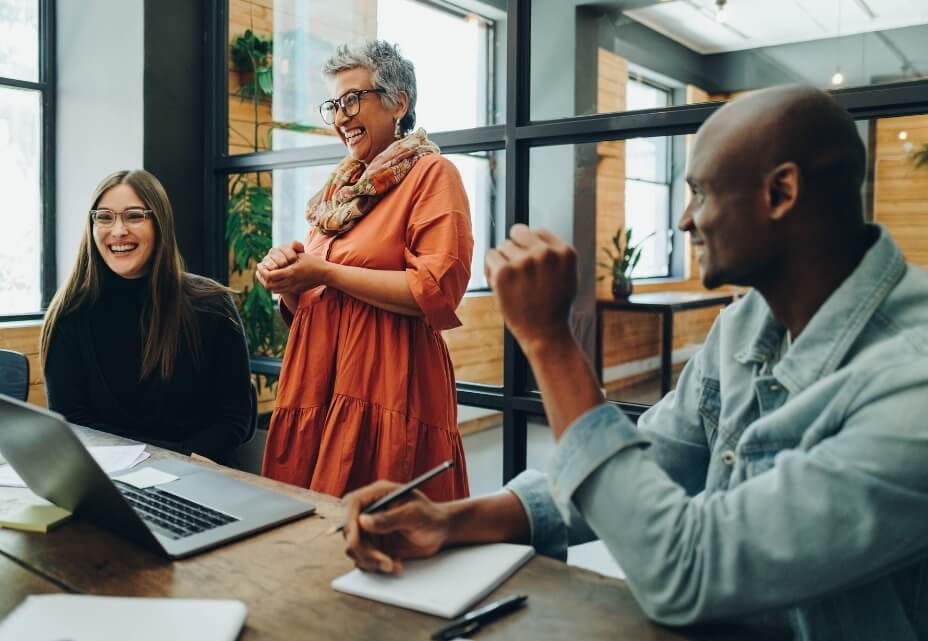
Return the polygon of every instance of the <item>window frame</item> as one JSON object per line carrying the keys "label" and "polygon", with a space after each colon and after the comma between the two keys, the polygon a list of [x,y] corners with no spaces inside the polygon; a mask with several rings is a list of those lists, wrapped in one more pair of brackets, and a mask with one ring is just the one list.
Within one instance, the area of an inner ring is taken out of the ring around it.
{"label": "window frame", "polygon": [[[493,149],[505,150],[505,230],[517,223],[529,223],[529,152],[534,147],[601,142],[634,138],[693,134],[723,103],[705,103],[629,112],[617,112],[532,121],[530,109],[531,81],[531,0],[507,0],[506,33],[506,123],[476,129],[441,132],[432,137],[447,153]],[[223,253],[223,183],[213,176],[250,169],[296,164],[319,163],[333,153],[333,149],[311,148],[273,155],[265,153],[224,158],[220,152],[225,139],[227,96],[224,77],[227,34],[227,0],[209,0],[213,21],[208,37],[212,61],[208,85],[210,93],[206,102],[208,130],[207,153],[208,198],[210,255],[215,277],[225,274],[227,258]],[[502,411],[503,417],[503,482],[508,481],[526,468],[528,418],[545,416],[540,394],[532,389],[528,362],[509,330],[504,335],[502,386],[457,382],[457,399],[460,404]],[[908,82],[843,89],[831,92],[856,120],[928,113],[928,79]],[[635,421],[649,406],[611,402]],[[261,367],[261,373],[279,373],[279,363],[256,359],[252,368]],[[676,252],[675,264],[684,252]]]}
{"label": "window frame", "polygon": [[[638,178],[630,178],[626,167],[625,182],[632,181],[653,185],[662,185],[667,188],[666,209],[667,214],[664,232],[667,236],[666,240],[668,249],[664,262],[664,274],[644,276],[632,276],[633,282],[644,282],[664,280],[680,276],[674,269],[674,252],[676,248],[676,235],[673,231],[675,220],[673,206],[674,184],[673,168],[674,154],[674,147],[672,137],[663,137],[665,146],[664,155],[664,181],[656,181]],[[665,96],[665,107],[673,106],[674,96],[673,88],[664,85],[643,74],[636,78],[629,77],[628,81],[659,91]]]}
{"label": "window frame", "polygon": [[41,114],[40,174],[41,220],[41,272],[39,277],[40,295],[40,308],[34,312],[18,314],[3,314],[0,309],[0,323],[35,320],[41,320],[57,288],[56,230],[55,215],[55,154],[56,94],[56,25],[54,0],[37,0],[39,16],[38,37],[39,72],[37,81],[29,81],[0,77],[0,87],[38,92],[40,96]]}

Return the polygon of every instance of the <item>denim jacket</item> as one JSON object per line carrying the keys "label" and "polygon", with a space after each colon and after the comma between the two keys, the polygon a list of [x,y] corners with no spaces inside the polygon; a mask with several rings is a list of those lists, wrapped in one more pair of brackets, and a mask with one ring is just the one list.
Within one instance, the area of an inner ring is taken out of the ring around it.
{"label": "denim jacket", "polygon": [[598,405],[576,420],[558,441],[548,477],[536,471],[526,471],[507,485],[520,499],[530,520],[533,545],[542,553],[564,558],[567,544],[600,537],[625,571],[630,588],[649,617],[670,625],[716,620],[788,622],[798,639],[928,641],[928,274],[907,264],[885,229],[871,228],[878,237],[856,269],[826,301],[781,359],[775,363],[785,332],[757,291],[722,311],[699,353],[685,366],[676,389],[642,415],[636,428],[614,405]]}

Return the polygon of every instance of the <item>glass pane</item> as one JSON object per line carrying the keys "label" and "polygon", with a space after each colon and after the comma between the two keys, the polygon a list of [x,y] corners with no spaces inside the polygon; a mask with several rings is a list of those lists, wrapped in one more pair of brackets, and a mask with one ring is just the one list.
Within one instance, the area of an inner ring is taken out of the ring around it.
{"label": "glass pane", "polygon": [[42,206],[40,185],[41,167],[40,159],[41,141],[41,108],[39,92],[0,87],[0,155],[0,191],[4,196],[4,233],[0,235],[0,316],[40,312],[41,306]]}
{"label": "glass pane", "polygon": [[487,250],[494,246],[499,229],[505,224],[505,177],[503,169],[503,153],[498,151],[467,154],[450,154],[446,156],[454,163],[461,175],[468,198],[471,210],[472,230],[474,238],[474,252],[468,291],[488,289],[483,267]]}
{"label": "glass pane", "polygon": [[[321,66],[340,43],[376,38],[399,44],[402,53],[415,64],[417,80],[416,124],[431,132],[482,126],[499,122],[505,112],[505,2],[501,0],[462,0],[459,7],[453,3],[434,3],[421,0],[351,0],[341,3],[309,2],[301,0],[230,0],[229,154],[339,143],[330,126],[323,122],[316,107],[331,96],[329,82],[321,75]],[[450,55],[435,55],[443,50]]]}
{"label": "glass pane", "polygon": [[908,261],[924,269],[928,268],[928,220],[924,217],[928,203],[928,115],[917,115],[862,122],[857,123],[865,141],[870,139],[869,159],[872,166],[867,176],[872,176],[872,181],[865,186],[864,193],[866,209],[874,221],[884,226],[891,234]]}
{"label": "glass pane", "polygon": [[0,0],[0,77],[31,81],[38,81],[39,54],[38,7],[38,0]]}
{"label": "glass pane", "polygon": [[[788,83],[806,84],[828,89],[875,85],[925,78],[928,70],[928,3],[918,0],[839,0],[781,3],[764,0],[729,0],[720,16],[715,0],[627,1],[614,0],[592,4],[549,0],[532,2],[532,119],[537,120],[719,100],[747,90]],[[665,89],[666,103],[657,95],[656,88]]]}
{"label": "glass pane", "polygon": [[479,496],[493,493],[501,488],[503,476],[502,435],[502,413],[494,410],[458,404],[457,408],[458,414],[458,424],[464,447],[471,496]]}
{"label": "glass pane", "polygon": [[641,243],[641,258],[632,273],[633,277],[639,278],[667,276],[669,272],[669,235],[671,201],[670,196],[670,188],[668,184],[646,182],[628,179],[625,185],[625,200],[626,206],[625,227],[632,230],[631,243],[635,245]]}
{"label": "glass pane", "polygon": [[625,173],[628,178],[658,182],[668,182],[669,139],[665,137],[657,138],[640,138],[625,141],[625,158],[626,168]]}
{"label": "glass pane", "polygon": [[[592,361],[602,363],[603,384],[610,398],[629,402],[652,403],[660,398],[661,317],[654,313],[606,309],[612,299],[613,263],[604,250],[620,256],[625,242],[616,253],[612,237],[631,228],[633,246],[641,243],[641,257],[634,272],[634,297],[640,293],[705,291],[693,266],[684,233],[673,231],[685,205],[685,160],[689,137],[679,136],[538,148],[532,149],[530,164],[530,225],[547,227],[576,246],[579,260],[579,288],[572,314],[572,329]],[[674,373],[696,352],[718,313],[719,305],[675,314],[672,355]],[[654,282],[643,279],[652,276],[671,276],[667,281]],[[597,325],[601,329],[599,346],[597,342]],[[659,155],[666,156],[660,163],[654,161]],[[648,181],[634,175],[650,176]]]}

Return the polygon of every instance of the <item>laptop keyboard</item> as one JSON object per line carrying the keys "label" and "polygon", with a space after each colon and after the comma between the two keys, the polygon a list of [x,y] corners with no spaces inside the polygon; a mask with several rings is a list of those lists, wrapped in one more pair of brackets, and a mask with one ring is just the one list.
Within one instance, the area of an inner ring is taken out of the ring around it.
{"label": "laptop keyboard", "polygon": [[178,539],[201,533],[240,520],[236,518],[181,497],[153,488],[139,489],[117,481],[116,486],[140,517],[156,531],[172,539]]}

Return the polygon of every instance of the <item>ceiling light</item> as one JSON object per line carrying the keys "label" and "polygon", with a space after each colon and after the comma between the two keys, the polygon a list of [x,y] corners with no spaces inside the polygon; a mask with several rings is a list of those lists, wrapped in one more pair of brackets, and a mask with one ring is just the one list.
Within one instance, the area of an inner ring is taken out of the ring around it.
{"label": "ceiling light", "polygon": [[838,86],[844,83],[845,77],[843,73],[838,69],[834,74],[831,79],[832,85]]}
{"label": "ceiling light", "polygon": [[727,0],[716,0],[716,8],[715,17],[717,21],[721,24],[725,24],[727,21]]}
{"label": "ceiling light", "polygon": [[905,140],[909,137],[906,131],[901,131],[898,135],[899,140]]}

